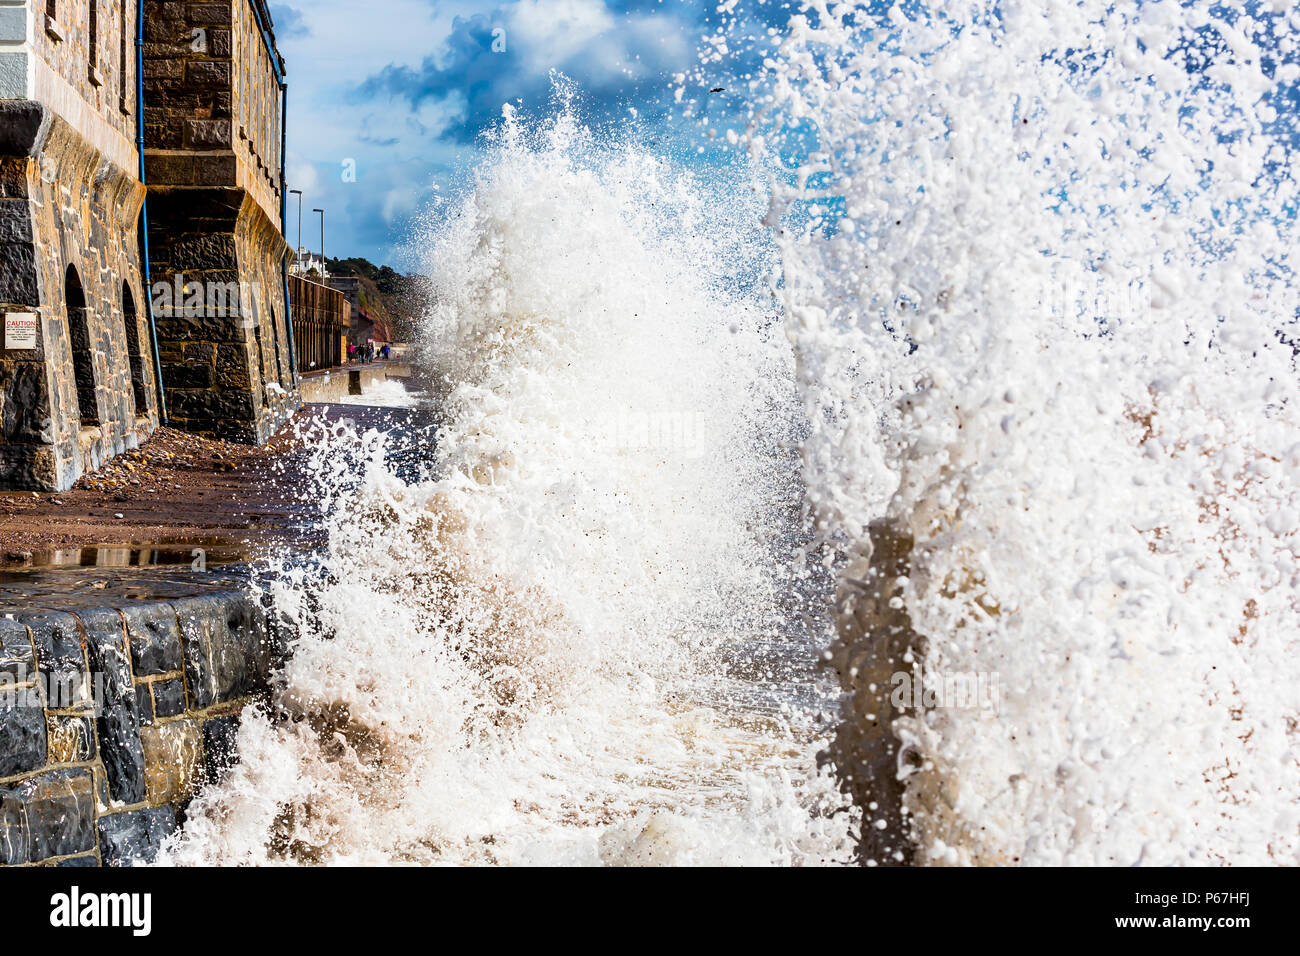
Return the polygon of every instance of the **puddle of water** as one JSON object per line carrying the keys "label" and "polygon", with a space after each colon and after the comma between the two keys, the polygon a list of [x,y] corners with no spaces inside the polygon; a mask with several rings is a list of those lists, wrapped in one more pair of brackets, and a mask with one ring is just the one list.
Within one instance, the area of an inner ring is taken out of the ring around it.
{"label": "puddle of water", "polygon": [[230,565],[224,568],[194,571],[182,566],[165,567],[103,568],[64,567],[14,571],[0,569],[0,617],[22,611],[51,610],[75,610],[96,607],[118,606],[125,602],[175,599],[240,588],[250,579],[246,565]]}
{"label": "puddle of water", "polygon": [[176,599],[241,586],[249,577],[249,563],[254,557],[247,549],[222,541],[188,540],[178,541],[87,546],[44,551],[0,562],[0,615],[43,609],[74,610],[140,600]]}
{"label": "puddle of water", "polygon": [[394,378],[372,383],[358,395],[350,395],[336,400],[328,404],[349,405],[359,405],[396,408],[412,408],[417,406],[424,397],[423,393],[408,389],[405,379]]}
{"label": "puddle of water", "polygon": [[136,568],[188,566],[198,571],[248,560],[250,556],[248,549],[222,541],[187,540],[124,544],[104,544],[0,556],[0,571],[70,568]]}

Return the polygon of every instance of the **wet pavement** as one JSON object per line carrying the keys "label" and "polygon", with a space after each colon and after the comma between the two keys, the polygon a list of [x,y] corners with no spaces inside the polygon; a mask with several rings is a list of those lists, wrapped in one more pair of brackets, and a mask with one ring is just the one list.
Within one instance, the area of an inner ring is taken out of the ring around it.
{"label": "wet pavement", "polygon": [[[0,494],[0,568],[48,568],[54,566],[133,566],[194,561],[196,548],[207,552],[209,566],[227,559],[253,557],[284,546],[312,550],[322,543],[319,527],[320,507],[305,476],[308,452],[301,437],[318,425],[349,418],[360,429],[400,430],[405,435],[425,434],[412,424],[420,413],[415,410],[352,405],[309,405],[265,447],[221,442],[164,429],[138,450],[119,456],[66,492],[13,492]],[[394,457],[409,456],[412,475],[425,456],[423,440],[394,441]]]}

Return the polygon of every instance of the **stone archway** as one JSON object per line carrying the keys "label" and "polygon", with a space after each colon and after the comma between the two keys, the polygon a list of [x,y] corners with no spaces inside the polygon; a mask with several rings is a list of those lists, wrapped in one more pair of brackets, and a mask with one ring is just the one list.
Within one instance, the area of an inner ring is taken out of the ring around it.
{"label": "stone archway", "polygon": [[124,281],[122,287],[122,311],[125,328],[131,387],[134,400],[135,415],[145,414],[148,410],[148,388],[145,375],[146,370],[139,330],[139,321],[135,298],[129,282]]}
{"label": "stone archway", "polygon": [[65,274],[65,302],[80,422],[83,427],[99,426],[101,420],[97,393],[98,384],[93,357],[94,350],[90,330],[90,312],[87,306],[83,285],[75,266],[69,265]]}

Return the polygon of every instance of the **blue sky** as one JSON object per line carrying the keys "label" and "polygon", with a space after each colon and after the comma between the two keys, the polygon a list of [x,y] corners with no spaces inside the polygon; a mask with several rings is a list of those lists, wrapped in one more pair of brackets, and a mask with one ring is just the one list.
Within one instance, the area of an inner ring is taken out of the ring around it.
{"label": "blue sky", "polygon": [[[547,110],[553,69],[565,73],[581,92],[585,118],[592,124],[626,122],[635,109],[639,127],[659,152],[692,156],[698,165],[719,161],[723,146],[701,138],[698,124],[684,120],[673,100],[677,74],[688,73],[687,92],[717,130],[737,122],[744,108],[742,86],[710,71],[723,69],[743,75],[756,67],[769,27],[783,28],[801,0],[743,0],[738,6],[746,20],[727,34],[755,38],[750,49],[731,48],[721,64],[699,70],[699,54],[718,25],[717,0],[315,0],[270,0],[279,46],[286,58],[290,91],[288,187],[304,190],[302,241],[314,251],[321,241],[314,207],[326,208],[326,254],[359,255],[402,269],[415,268],[401,250],[416,217],[428,207],[436,186],[446,189],[472,164],[480,132],[498,120],[504,102],[521,102],[527,112]],[[1295,103],[1300,84],[1292,84],[1279,104],[1283,138],[1295,142]],[[289,241],[297,241],[297,197],[289,197]],[[715,83],[729,89],[716,97],[707,91]]]}
{"label": "blue sky", "polygon": [[[473,158],[479,133],[499,118],[503,102],[521,101],[527,110],[546,109],[552,69],[571,77],[583,94],[584,114],[593,122],[619,121],[635,108],[639,123],[653,135],[687,143],[696,131],[671,104],[674,75],[693,69],[704,38],[713,28],[714,3],[685,0],[363,0],[272,0],[278,44],[287,61],[290,104],[288,186],[303,190],[303,243],[315,250],[320,242],[315,206],[326,209],[326,254],[359,255],[404,269],[400,248],[414,218],[428,204],[436,183],[445,188]],[[757,8],[774,23],[785,23],[793,0],[768,0]],[[297,242],[297,197],[289,197],[289,241]]]}

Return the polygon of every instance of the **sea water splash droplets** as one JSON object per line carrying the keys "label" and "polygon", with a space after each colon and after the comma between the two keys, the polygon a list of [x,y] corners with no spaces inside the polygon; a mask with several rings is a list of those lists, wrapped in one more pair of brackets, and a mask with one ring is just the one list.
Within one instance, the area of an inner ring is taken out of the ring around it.
{"label": "sea water splash droplets", "polygon": [[[885,841],[862,840],[867,859],[997,863],[1296,862],[1297,621],[1294,523],[1298,491],[1287,450],[1296,444],[1295,180],[1290,166],[1295,117],[1273,109],[1295,95],[1296,13],[1167,2],[809,4],[750,89],[759,112],[747,141],[760,160],[782,151],[799,169],[775,178],[772,222],[784,265],[783,299],[811,434],[804,444],[804,476],[818,528],[844,559],[835,660],[855,704],[832,749],[850,789],[870,775],[896,804]],[[901,634],[928,672],[997,675],[1000,707],[885,711],[866,662],[884,660]]]}
{"label": "sea water splash droplets", "polygon": [[[555,121],[530,127],[508,116],[465,198],[426,236],[427,272],[435,282],[424,347],[439,425],[428,481],[403,481],[385,462],[386,436],[343,428],[323,442],[317,458],[328,497],[330,545],[318,570],[290,573],[269,587],[301,632],[271,717],[245,717],[238,763],[222,783],[198,795],[174,861],[765,863],[845,858],[847,819],[828,779],[816,769],[808,706],[779,686],[729,674],[747,668],[750,641],[783,641],[808,658],[812,636],[787,620],[780,547],[799,497],[789,458],[794,415],[788,353],[777,318],[720,280],[767,254],[754,214],[729,191],[704,200],[701,184],[627,144],[600,144],[563,110]],[[817,697],[813,680],[793,690]]]}

